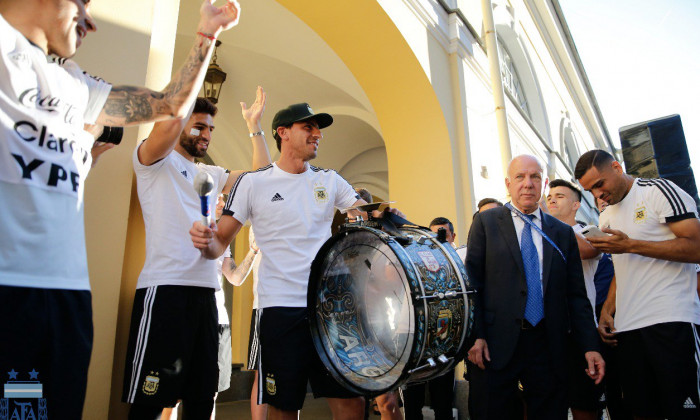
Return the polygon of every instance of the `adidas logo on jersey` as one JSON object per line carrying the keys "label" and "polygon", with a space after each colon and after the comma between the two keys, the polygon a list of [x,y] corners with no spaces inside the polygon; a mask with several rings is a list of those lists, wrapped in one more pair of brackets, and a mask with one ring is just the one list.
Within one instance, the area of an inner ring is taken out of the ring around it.
{"label": "adidas logo on jersey", "polygon": [[184,171],[181,171],[181,173],[186,179],[188,176],[187,172],[186,170],[182,170]]}
{"label": "adidas logo on jersey", "polygon": [[282,201],[284,200],[282,196],[278,193],[276,193],[273,197],[271,201],[272,202],[278,201]]}
{"label": "adidas logo on jersey", "polygon": [[696,407],[696,406],[692,401],[690,397],[689,396],[685,402],[684,401],[683,408],[688,409],[695,409]]}

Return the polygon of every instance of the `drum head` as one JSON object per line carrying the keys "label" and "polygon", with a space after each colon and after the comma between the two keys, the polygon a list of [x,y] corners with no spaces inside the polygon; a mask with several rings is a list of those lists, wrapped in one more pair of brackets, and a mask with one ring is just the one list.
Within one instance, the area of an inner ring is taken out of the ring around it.
{"label": "drum head", "polygon": [[363,228],[341,232],[329,240],[320,251],[313,263],[309,287],[309,305],[312,333],[317,351],[333,376],[348,389],[361,393],[380,393],[392,388],[401,379],[413,348],[415,324],[413,305],[404,267],[401,263],[401,247],[375,229]]}

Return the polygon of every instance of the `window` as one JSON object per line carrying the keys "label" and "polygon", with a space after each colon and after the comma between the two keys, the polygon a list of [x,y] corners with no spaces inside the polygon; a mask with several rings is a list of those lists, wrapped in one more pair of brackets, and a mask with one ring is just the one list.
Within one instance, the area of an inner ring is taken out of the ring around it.
{"label": "window", "polygon": [[500,71],[504,88],[515,101],[518,106],[530,117],[531,116],[523,89],[523,85],[516,69],[512,58],[509,52],[500,38],[498,38],[499,57],[500,65]]}

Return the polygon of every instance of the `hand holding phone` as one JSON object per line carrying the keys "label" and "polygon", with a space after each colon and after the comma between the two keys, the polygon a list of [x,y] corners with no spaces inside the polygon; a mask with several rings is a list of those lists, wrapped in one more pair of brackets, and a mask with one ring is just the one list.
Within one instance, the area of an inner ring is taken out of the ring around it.
{"label": "hand holding phone", "polygon": [[603,237],[610,236],[609,234],[602,232],[597,226],[591,225],[589,225],[584,227],[581,231],[581,233],[584,237],[588,238],[599,237]]}

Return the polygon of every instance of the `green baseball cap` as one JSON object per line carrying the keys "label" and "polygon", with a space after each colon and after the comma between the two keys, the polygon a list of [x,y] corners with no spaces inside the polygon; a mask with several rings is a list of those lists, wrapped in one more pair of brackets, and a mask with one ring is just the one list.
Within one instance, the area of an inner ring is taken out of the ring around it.
{"label": "green baseball cap", "polygon": [[273,135],[276,134],[276,129],[281,126],[288,126],[296,122],[297,122],[309,119],[314,119],[317,123],[320,130],[329,126],[333,123],[333,117],[326,113],[321,113],[315,114],[308,103],[297,103],[289,106],[277,112],[273,118],[272,127]]}

